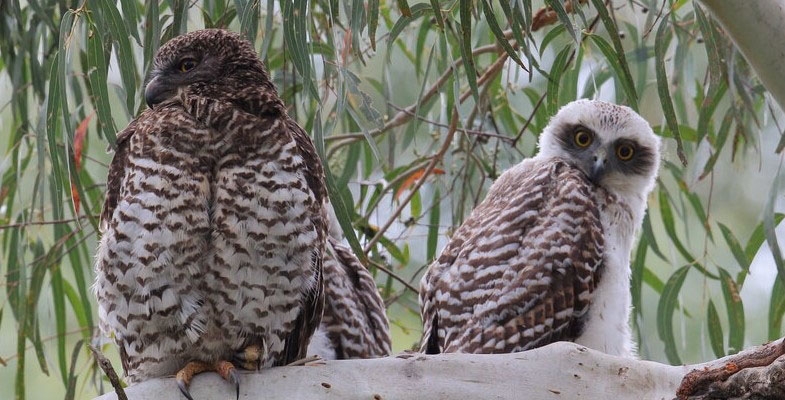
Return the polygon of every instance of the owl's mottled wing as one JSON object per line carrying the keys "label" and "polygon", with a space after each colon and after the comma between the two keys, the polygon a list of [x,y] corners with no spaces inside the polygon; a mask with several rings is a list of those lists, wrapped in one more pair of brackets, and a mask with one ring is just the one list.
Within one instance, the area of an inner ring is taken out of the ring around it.
{"label": "owl's mottled wing", "polygon": [[[106,195],[99,221],[99,229],[102,233],[106,231],[119,199],[121,195],[122,186],[122,182],[126,173],[129,160],[129,140],[135,132],[137,127],[136,120],[134,120],[122,131],[117,134],[116,139],[116,147],[114,155],[109,167],[106,185]],[[128,355],[123,345],[119,347],[121,361],[124,371],[129,371],[128,359]],[[102,331],[108,333],[113,330],[101,318],[100,322]]]}
{"label": "owl's mottled wing", "polygon": [[309,187],[314,194],[318,203],[323,205],[327,200],[327,194],[326,187],[324,183],[324,173],[321,161],[308,134],[294,121],[289,119],[286,124],[297,146],[299,152],[304,159],[305,175]]}
{"label": "owl's mottled wing", "polygon": [[561,161],[552,161],[544,163],[523,163],[506,172],[492,187],[487,197],[456,232],[451,241],[423,278],[420,297],[424,324],[422,350],[426,352],[504,353],[531,349],[556,341],[574,339],[579,335],[602,269],[603,239],[595,188],[580,171]]}
{"label": "owl's mottled wing", "polygon": [[389,323],[386,315],[384,302],[379,294],[373,277],[359,261],[350,248],[347,247],[334,238],[328,237],[328,249],[325,255],[324,266],[325,294],[325,309],[320,329],[324,330],[337,359],[370,358],[388,356],[391,352],[391,340],[389,330]]}
{"label": "owl's mottled wing", "polygon": [[312,265],[316,272],[316,277],[317,283],[315,289],[307,294],[303,303],[303,307],[294,323],[293,330],[286,340],[284,350],[284,358],[276,363],[276,365],[285,365],[304,358],[307,354],[308,345],[314,333],[319,326],[322,315],[324,303],[324,284],[323,259],[321,254],[314,254]]}
{"label": "owl's mottled wing", "polygon": [[[323,251],[313,251],[312,256],[312,263],[311,267],[315,271],[317,282],[315,289],[307,294],[303,304],[303,308],[295,322],[294,329],[286,340],[284,352],[286,359],[281,364],[285,365],[305,357],[310,340],[320,323],[322,316],[324,304],[324,267],[323,263],[324,255]],[[303,173],[310,190],[314,195],[317,204],[321,205],[323,212],[315,214],[315,218],[312,222],[317,229],[319,236],[319,241],[323,242],[327,232],[326,212],[323,208],[327,198],[326,188],[324,184],[324,174],[321,162],[310,139],[305,131],[292,120],[286,120],[286,126],[295,142],[299,153],[303,160]]]}
{"label": "owl's mottled wing", "polygon": [[137,119],[135,119],[123,130],[116,135],[116,147],[114,156],[110,165],[106,185],[106,195],[101,214],[99,228],[101,232],[105,231],[108,223],[117,205],[120,194],[123,179],[127,171],[129,140],[136,131],[138,126]]}

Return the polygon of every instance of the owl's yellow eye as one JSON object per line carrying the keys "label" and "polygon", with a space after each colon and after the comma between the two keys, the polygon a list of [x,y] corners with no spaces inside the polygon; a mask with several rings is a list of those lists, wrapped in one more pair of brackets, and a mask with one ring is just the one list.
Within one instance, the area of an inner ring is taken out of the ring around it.
{"label": "owl's yellow eye", "polygon": [[179,71],[184,73],[189,71],[196,67],[197,63],[195,59],[191,58],[186,58],[182,60],[181,60],[178,66]]}
{"label": "owl's yellow eye", "polygon": [[619,159],[623,161],[629,161],[634,156],[635,150],[633,146],[629,144],[621,144],[616,147],[616,154]]}
{"label": "owl's yellow eye", "polygon": [[592,142],[593,137],[590,133],[584,130],[578,130],[574,135],[574,143],[579,147],[584,148],[589,146]]}

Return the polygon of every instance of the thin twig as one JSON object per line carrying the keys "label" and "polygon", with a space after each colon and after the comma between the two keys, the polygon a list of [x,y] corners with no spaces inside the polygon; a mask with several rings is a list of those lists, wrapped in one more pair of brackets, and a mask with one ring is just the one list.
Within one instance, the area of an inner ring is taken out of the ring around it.
{"label": "thin twig", "polygon": [[[512,142],[513,139],[507,136],[481,131],[462,128],[457,128],[458,132],[470,135],[482,136],[496,138],[500,140],[508,142]],[[414,115],[412,111],[412,116],[416,117],[419,120],[427,123],[431,125],[443,128],[449,128],[449,125],[431,120],[422,116],[418,115]],[[411,112],[407,109],[399,107],[389,102],[390,107],[402,112],[410,113]]]}
{"label": "thin twig", "polygon": [[542,105],[547,94],[545,91],[540,97],[539,101],[535,105],[531,113],[529,118],[527,119],[525,123],[519,131],[512,143],[513,147],[516,147],[519,140],[522,136],[525,131],[529,126],[534,117],[541,105]]}
{"label": "thin twig", "polygon": [[[515,139],[513,143],[516,146],[517,142],[528,127],[537,111],[542,104],[544,100],[547,95],[547,92],[544,92],[536,104],[529,118],[519,132]],[[587,30],[589,32],[593,32],[596,25],[600,19],[599,15],[593,19]],[[564,68],[567,69],[574,59],[577,50],[573,49]],[[589,36],[584,36],[581,41],[585,40]]]}
{"label": "thin twig", "polygon": [[659,10],[657,15],[652,23],[652,25],[646,30],[642,36],[642,39],[647,39],[650,34],[655,26],[657,26],[658,21],[663,17],[664,8],[665,8],[667,1],[663,0],[662,5]]}
{"label": "thin twig", "polygon": [[[367,213],[363,215],[362,220],[369,220],[378,203],[382,201],[383,195],[392,188],[397,187],[402,182],[408,179],[414,173],[424,168],[433,156],[428,156],[418,160],[413,161],[409,166],[409,171],[400,174],[391,180],[385,183],[381,191],[370,204],[366,207]],[[363,184],[370,186],[373,186],[379,184],[372,182],[364,183],[360,182],[361,186]]]}
{"label": "thin twig", "polygon": [[419,293],[418,289],[413,285],[402,277],[398,275],[393,271],[385,266],[368,258],[368,263],[383,272],[387,274],[394,279],[398,281],[402,284],[408,289],[415,293],[415,294]]}
{"label": "thin twig", "polygon": [[[67,331],[61,334],[56,334],[48,336],[41,338],[40,343],[46,343],[62,336],[68,336],[86,331],[93,328],[86,326],[69,331]],[[13,360],[19,357],[19,352],[12,355],[5,358],[0,357],[5,363]],[[25,346],[25,352],[34,348],[36,345],[30,344]],[[5,366],[5,364],[2,365]]]}
{"label": "thin twig", "polygon": [[[69,254],[77,247],[81,245],[97,231],[93,230],[81,236],[75,243],[64,250],[54,259],[48,263],[41,266],[40,267],[48,269],[50,266],[60,262],[65,256]],[[66,242],[75,236],[78,231],[72,231],[60,238],[50,249],[63,246]],[[34,265],[50,256],[46,253],[37,257],[25,265]],[[11,275],[10,274],[18,272],[22,268],[17,268],[13,269],[9,269],[5,274],[5,278]],[[9,284],[8,287],[13,287],[17,284]],[[30,276],[26,279],[32,279]]]}
{"label": "thin twig", "polygon": [[109,380],[110,383],[113,387],[117,396],[118,400],[128,400],[128,399],[118,375],[110,362],[92,343],[89,347],[97,363]]}
{"label": "thin twig", "polygon": [[325,360],[318,355],[312,355],[292,362],[286,365],[287,367],[300,366],[306,366],[323,365],[326,363]]}
{"label": "thin twig", "polygon": [[[509,57],[506,53],[505,53],[500,55],[500,56],[491,66],[487,68],[485,72],[477,81],[478,86],[486,84],[487,82],[496,77],[503,67]],[[462,100],[468,97],[471,92],[467,91],[461,97]]]}
{"label": "thin twig", "polygon": [[[423,95],[422,97],[413,104],[401,110],[380,128],[375,129],[368,132],[371,137],[375,137],[391,129],[402,125],[410,121],[415,115],[417,109],[423,104],[430,100],[434,96],[440,92],[441,88],[448,80],[452,76],[454,69],[463,64],[463,58],[454,61],[451,65]],[[338,142],[328,150],[328,158],[332,156],[339,148],[364,139],[366,134],[349,134],[347,135],[333,135],[325,138],[325,142]],[[500,53],[500,59],[486,71],[493,69],[496,72],[501,69],[508,56],[501,46],[497,44],[491,44],[476,48],[472,52],[473,56],[488,53]],[[494,76],[486,73],[478,81],[479,86],[486,80]],[[504,30],[504,38],[510,39],[513,35],[511,30]],[[519,44],[515,40],[511,40],[511,46],[515,49],[519,48]],[[465,101],[470,92],[466,91],[461,97],[461,102]],[[554,21],[547,24],[556,23]]]}
{"label": "thin twig", "polygon": [[[538,10],[532,18],[532,22],[531,31],[533,32],[538,30],[545,26],[555,24],[558,20],[558,14],[549,5]],[[574,13],[573,5],[573,1],[567,0],[564,5],[564,9],[566,13]],[[587,2],[587,0],[578,0],[579,5]]]}
{"label": "thin twig", "polygon": [[383,226],[378,231],[374,237],[369,242],[364,249],[366,256],[370,251],[383,236],[388,229],[396,220],[420,188],[429,177],[437,165],[449,149],[457,127],[458,114],[455,108],[453,110],[450,127],[448,131],[447,136],[442,146],[439,151],[426,168],[423,174],[417,182],[411,189],[405,198]]}
{"label": "thin twig", "polygon": [[60,220],[38,221],[31,221],[19,223],[12,224],[0,225],[0,230],[32,226],[53,225],[71,223],[80,220],[99,217],[99,215],[82,215],[77,218],[65,219]]}
{"label": "thin twig", "polygon": [[[370,251],[382,237],[399,216],[417,192],[434,170],[437,163],[441,160],[448,150],[457,129],[458,117],[457,110],[453,108],[453,111],[448,132],[448,136],[439,152],[434,156],[423,174],[388,220],[377,232],[364,249],[366,256]],[[508,57],[506,53],[501,55],[492,65],[488,67],[478,80],[478,85],[484,85],[500,72],[504,65]],[[411,119],[416,112],[416,103],[397,113],[393,121],[388,122],[388,125],[392,125],[395,120],[401,120],[401,124]],[[470,93],[468,90],[459,97],[459,103],[464,101],[469,97]],[[430,91],[420,99],[422,100],[431,95],[431,91],[437,91],[437,85],[433,85]],[[441,77],[446,80],[451,69]]]}
{"label": "thin twig", "polygon": [[[454,61],[429,89],[414,103],[397,113],[380,128],[371,130],[367,133],[373,138],[391,129],[402,125],[410,121],[418,108],[440,92],[442,87],[449,79],[453,74],[454,69],[457,68],[463,64],[463,59],[459,59]],[[342,147],[364,139],[365,134],[333,135],[325,138],[325,142],[330,142],[339,141],[328,150],[328,158],[333,155],[335,151]],[[503,51],[500,46],[495,44],[480,47],[472,51],[473,56],[488,53],[498,53]]]}

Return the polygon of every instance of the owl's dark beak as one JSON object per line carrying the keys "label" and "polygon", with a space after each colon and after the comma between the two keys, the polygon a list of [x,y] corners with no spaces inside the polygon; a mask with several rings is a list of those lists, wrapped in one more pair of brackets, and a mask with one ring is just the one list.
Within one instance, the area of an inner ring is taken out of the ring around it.
{"label": "owl's dark beak", "polygon": [[164,82],[157,76],[154,76],[148,83],[145,90],[145,101],[150,108],[170,98],[174,93],[174,89]]}
{"label": "owl's dark beak", "polygon": [[605,171],[607,162],[607,155],[605,149],[598,149],[596,153],[594,154],[589,177],[592,182],[598,183],[602,177]]}

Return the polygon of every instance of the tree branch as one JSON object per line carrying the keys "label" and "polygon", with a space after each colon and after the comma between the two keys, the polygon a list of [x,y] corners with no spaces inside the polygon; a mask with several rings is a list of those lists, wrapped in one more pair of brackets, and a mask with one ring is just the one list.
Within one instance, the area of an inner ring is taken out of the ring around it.
{"label": "tree branch", "polygon": [[395,221],[409,202],[419,189],[425,182],[434,170],[436,166],[442,159],[450,147],[453,138],[457,128],[458,116],[457,111],[453,108],[451,122],[445,140],[438,152],[431,160],[422,175],[411,189],[405,198],[401,201],[399,206],[393,213],[382,227],[378,230],[376,234],[369,242],[364,249],[366,256],[370,251],[383,236],[387,230]]}
{"label": "tree branch", "polygon": [[[245,373],[241,376],[241,398],[352,399],[443,399],[447,398],[544,399],[674,399],[682,379],[690,370],[710,370],[718,365],[726,365],[770,351],[770,347],[780,348],[780,343],[756,347],[742,353],[706,363],[684,366],[672,366],[655,362],[615,357],[568,342],[558,342],[541,348],[519,353],[492,355],[452,354],[432,355],[405,353],[380,359],[327,361],[318,365],[280,367]],[[770,384],[759,393],[785,393],[785,383],[782,378],[785,362],[785,355],[766,367],[742,370],[721,384],[725,390],[736,381],[743,381],[740,385],[751,384],[746,375],[764,376]],[[176,400],[180,395],[173,378],[151,380],[126,388],[129,398],[143,400],[147,399]],[[213,373],[198,375],[191,386],[191,394],[200,399],[234,398],[234,387]],[[95,400],[117,399],[114,393],[108,393]]]}
{"label": "tree branch", "polygon": [[[592,399],[672,399],[681,380],[690,367],[665,365],[653,362],[613,357],[569,342],[560,342],[526,352],[497,355],[446,354],[433,356],[415,353],[403,354],[380,359],[328,361],[322,365],[272,368],[256,373],[246,373],[241,376],[241,398],[354,399],[427,399],[464,398],[470,399],[491,398],[563,399],[583,398]],[[130,399],[179,399],[180,395],[173,378],[151,380],[125,389]],[[191,386],[192,396],[202,399],[234,398],[234,388],[215,374],[210,373],[197,376]],[[113,392],[98,398],[102,400],[116,399]]]}
{"label": "tree branch", "polygon": [[[375,137],[391,129],[402,125],[410,121],[416,113],[417,108],[426,103],[434,96],[440,92],[443,85],[452,77],[454,69],[457,68],[463,64],[463,59],[457,59],[447,69],[428,90],[424,92],[422,97],[412,104],[397,113],[385,123],[383,127],[369,131],[370,137]],[[345,135],[332,135],[325,138],[327,142],[337,141],[328,152],[328,159],[336,151],[340,148],[360,140],[364,140],[365,135],[350,134],[349,136]],[[488,53],[502,53],[503,49],[497,44],[487,45],[477,48],[472,51],[473,56]],[[517,49],[517,43],[512,43],[513,47]]]}
{"label": "tree branch", "polygon": [[736,1],[720,0],[701,0],[732,40],[755,71],[766,88],[773,96],[783,110],[785,110],[785,78],[785,54],[777,45],[773,46],[771,41],[781,36],[785,29],[785,4],[777,0]]}

